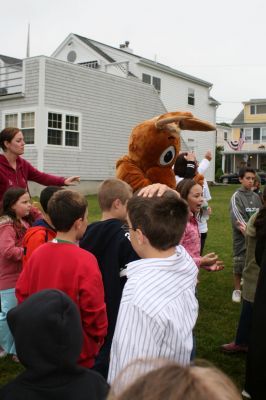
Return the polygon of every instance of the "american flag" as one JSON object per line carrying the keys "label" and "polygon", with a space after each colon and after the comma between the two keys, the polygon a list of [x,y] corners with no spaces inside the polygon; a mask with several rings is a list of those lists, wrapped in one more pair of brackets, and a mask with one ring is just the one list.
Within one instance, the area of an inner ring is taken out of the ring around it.
{"label": "american flag", "polygon": [[241,150],[244,144],[245,140],[244,134],[244,130],[242,127],[240,130],[240,135],[239,140],[232,141],[226,140],[226,141],[230,148],[234,150],[235,151]]}

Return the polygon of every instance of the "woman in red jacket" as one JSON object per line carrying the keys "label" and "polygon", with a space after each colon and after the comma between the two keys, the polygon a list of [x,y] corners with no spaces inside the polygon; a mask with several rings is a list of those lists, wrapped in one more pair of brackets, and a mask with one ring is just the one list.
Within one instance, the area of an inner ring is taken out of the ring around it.
{"label": "woman in red jacket", "polygon": [[50,185],[61,186],[65,185],[68,186],[76,183],[80,181],[80,176],[74,176],[67,178],[51,175],[41,172],[35,168],[26,160],[20,157],[24,152],[24,148],[25,144],[23,134],[18,128],[13,128],[9,127],[4,129],[0,133],[0,146],[4,152],[0,157],[0,202],[2,202],[3,195],[7,189],[14,186],[17,187],[28,188],[28,181],[33,181],[46,186]]}

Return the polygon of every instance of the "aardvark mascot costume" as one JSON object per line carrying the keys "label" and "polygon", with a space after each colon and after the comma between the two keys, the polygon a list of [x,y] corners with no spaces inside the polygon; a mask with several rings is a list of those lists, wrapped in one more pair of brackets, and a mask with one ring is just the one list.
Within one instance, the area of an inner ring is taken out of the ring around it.
{"label": "aardvark mascot costume", "polygon": [[214,125],[196,118],[189,112],[169,112],[164,114],[143,122],[133,129],[129,139],[129,153],[117,161],[116,167],[117,171],[116,174],[117,178],[127,182],[133,189],[134,191],[154,183],[158,183],[165,184],[174,190],[176,186],[175,175],[172,168],[180,151],[180,134],[181,130],[205,131],[211,131],[216,129]]}

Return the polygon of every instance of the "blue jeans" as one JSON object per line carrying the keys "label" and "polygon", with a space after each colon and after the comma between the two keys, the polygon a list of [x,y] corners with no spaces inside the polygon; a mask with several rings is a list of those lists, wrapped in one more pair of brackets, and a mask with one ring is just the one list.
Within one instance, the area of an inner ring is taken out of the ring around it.
{"label": "blue jeans", "polygon": [[242,305],[241,312],[238,325],[235,341],[236,345],[244,345],[248,347],[251,328],[252,319],[253,303],[250,302],[246,300],[243,300]]}
{"label": "blue jeans", "polygon": [[1,305],[0,310],[0,346],[8,353],[12,354],[16,354],[15,346],[13,337],[9,329],[7,321],[7,313],[10,309],[14,308],[17,304],[17,300],[15,294],[15,288],[11,288],[13,289],[0,290],[0,301]]}

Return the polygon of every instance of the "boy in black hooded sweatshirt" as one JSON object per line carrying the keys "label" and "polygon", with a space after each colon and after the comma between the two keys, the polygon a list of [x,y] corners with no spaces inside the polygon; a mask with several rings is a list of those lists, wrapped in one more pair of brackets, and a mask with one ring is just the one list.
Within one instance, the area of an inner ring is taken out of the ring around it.
{"label": "boy in black hooded sweatshirt", "polygon": [[109,365],[110,351],[117,317],[123,289],[126,279],[126,264],[139,258],[132,247],[129,238],[129,233],[124,231],[122,227],[126,220],[127,210],[126,211],[127,202],[132,196],[132,188],[124,181],[117,179],[106,179],[100,186],[98,192],[98,200],[102,213],[102,220],[89,225],[83,237],[80,241],[80,247],[94,254],[98,262],[102,275],[105,294],[105,299],[108,321],[108,332],[103,345],[97,357],[93,368],[100,373],[107,379]]}
{"label": "boy in black hooded sweatshirt", "polygon": [[108,386],[100,374],[91,370],[82,367],[77,364],[83,341],[83,334],[79,310],[72,300],[62,291],[54,289],[46,289],[32,295],[19,305],[8,312],[7,318],[10,329],[14,337],[18,356],[25,370],[12,381],[0,389],[0,400],[7,400],[101,400],[105,400],[108,390]]}

